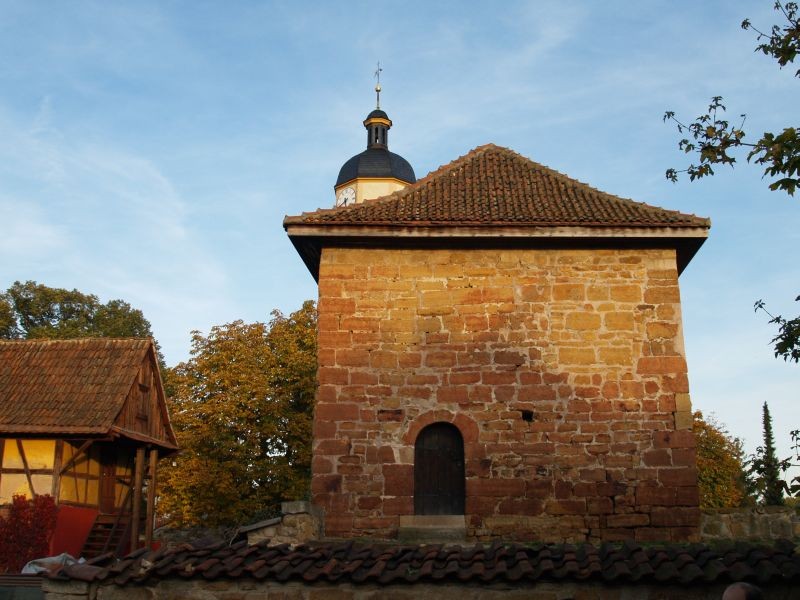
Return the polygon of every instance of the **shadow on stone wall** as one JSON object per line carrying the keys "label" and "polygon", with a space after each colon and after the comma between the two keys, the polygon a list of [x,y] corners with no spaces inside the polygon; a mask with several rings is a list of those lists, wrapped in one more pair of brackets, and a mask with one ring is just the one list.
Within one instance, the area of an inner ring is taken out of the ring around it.
{"label": "shadow on stone wall", "polygon": [[757,541],[800,538],[800,517],[794,509],[789,507],[745,507],[743,508],[717,509],[703,509],[701,515],[701,539],[706,542],[721,540],[746,540]]}

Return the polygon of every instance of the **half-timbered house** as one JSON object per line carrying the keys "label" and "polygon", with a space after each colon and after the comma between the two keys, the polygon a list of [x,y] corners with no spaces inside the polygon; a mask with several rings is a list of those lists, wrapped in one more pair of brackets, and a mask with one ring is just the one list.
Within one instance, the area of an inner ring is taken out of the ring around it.
{"label": "half-timbered house", "polygon": [[10,503],[13,495],[52,495],[58,506],[58,518],[50,552],[90,556],[106,552],[125,552],[152,541],[158,459],[178,450],[169,419],[153,341],[148,339],[94,339],[0,341],[0,506]]}

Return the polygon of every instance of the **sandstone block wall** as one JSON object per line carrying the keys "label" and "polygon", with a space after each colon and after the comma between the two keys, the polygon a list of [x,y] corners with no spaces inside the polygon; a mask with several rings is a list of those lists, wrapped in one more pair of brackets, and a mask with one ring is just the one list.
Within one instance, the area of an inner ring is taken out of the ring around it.
{"label": "sandstone block wall", "polygon": [[497,538],[550,541],[615,540],[684,540],[697,538],[699,518],[695,460],[675,253],[670,250],[420,250],[324,248],[319,279],[319,386],[315,413],[312,491],[314,502],[325,510],[326,534],[332,536],[396,537],[400,516],[413,514],[414,445],[417,434],[427,425],[442,420],[458,426],[465,444],[467,529],[470,540]]}

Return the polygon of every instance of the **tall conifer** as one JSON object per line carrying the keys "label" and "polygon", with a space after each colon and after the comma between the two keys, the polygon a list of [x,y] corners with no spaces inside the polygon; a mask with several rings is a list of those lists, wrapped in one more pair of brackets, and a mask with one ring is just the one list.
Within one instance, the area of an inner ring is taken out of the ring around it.
{"label": "tall conifer", "polygon": [[763,434],[764,442],[762,458],[762,475],[764,479],[764,503],[768,506],[780,506],[784,505],[784,484],[781,478],[779,462],[776,455],[772,426],[772,421],[767,402],[763,403]]}

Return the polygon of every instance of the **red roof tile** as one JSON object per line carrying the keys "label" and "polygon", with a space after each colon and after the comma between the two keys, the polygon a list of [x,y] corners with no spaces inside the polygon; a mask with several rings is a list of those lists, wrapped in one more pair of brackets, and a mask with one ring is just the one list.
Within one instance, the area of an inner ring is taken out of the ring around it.
{"label": "red roof tile", "polygon": [[0,433],[20,433],[105,434],[111,430],[147,354],[153,345],[150,339],[119,339],[93,338],[74,340],[44,340],[0,341]]}
{"label": "red roof tile", "polygon": [[703,585],[748,580],[762,584],[800,582],[800,558],[790,540],[769,547],[747,543],[721,544],[712,548],[703,544],[643,546],[634,543],[593,545],[589,544],[528,545],[496,543],[489,546],[478,545],[469,547],[432,545],[416,546],[358,544],[351,542],[316,543],[294,547],[258,545],[248,547],[245,541],[229,546],[224,544],[195,548],[186,544],[153,552],[140,550],[116,562],[107,554],[84,565],[67,566],[48,577],[89,581],[105,581],[119,585],[152,583],[169,578],[239,579],[389,585],[412,585],[416,583],[463,582],[482,584],[553,581],[558,582],[593,580],[617,584],[666,584]]}
{"label": "red roof tile", "polygon": [[459,226],[502,226],[663,227],[710,227],[709,219],[664,209],[605,193],[528,159],[508,149],[489,144],[480,147],[431,173],[416,183],[385,197],[343,208],[323,209],[285,218],[284,225],[351,225],[418,226],[444,225]]}

